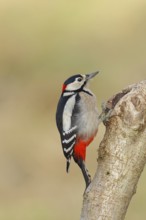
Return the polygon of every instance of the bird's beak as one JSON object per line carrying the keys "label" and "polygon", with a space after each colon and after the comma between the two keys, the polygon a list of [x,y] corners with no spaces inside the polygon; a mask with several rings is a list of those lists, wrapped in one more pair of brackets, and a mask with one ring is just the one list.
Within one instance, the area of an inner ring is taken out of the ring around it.
{"label": "bird's beak", "polygon": [[100,71],[98,71],[88,74],[86,74],[86,81],[87,81],[96,76],[99,72]]}

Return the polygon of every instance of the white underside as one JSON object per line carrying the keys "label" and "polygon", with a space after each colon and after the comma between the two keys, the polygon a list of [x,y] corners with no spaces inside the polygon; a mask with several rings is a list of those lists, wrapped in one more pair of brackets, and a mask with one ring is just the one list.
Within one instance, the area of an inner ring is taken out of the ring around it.
{"label": "white underside", "polygon": [[[75,124],[77,127],[77,132],[78,130],[77,136],[81,137],[85,140],[86,140],[95,135],[97,131],[98,127],[98,113],[96,101],[96,97],[94,95],[92,96],[84,92],[80,92],[81,99],[80,100],[78,104],[79,106],[80,111],[75,116]],[[64,109],[63,116],[63,128],[64,132],[68,132],[71,128],[72,130],[71,123],[71,119],[75,103],[76,94],[72,96],[71,96],[67,102]]]}
{"label": "white underside", "polygon": [[88,141],[88,139],[96,134],[98,127],[98,113],[96,101],[96,97],[94,96],[95,95],[91,96],[85,93],[81,92],[81,100],[79,104],[81,110],[80,111],[80,115],[79,113],[77,122],[78,132],[78,136],[81,137],[86,140],[87,139]]}

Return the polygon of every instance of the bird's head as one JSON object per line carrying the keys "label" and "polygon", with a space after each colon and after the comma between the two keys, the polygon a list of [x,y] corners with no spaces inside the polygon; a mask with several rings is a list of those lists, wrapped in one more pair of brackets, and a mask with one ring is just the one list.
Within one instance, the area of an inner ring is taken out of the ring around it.
{"label": "bird's head", "polygon": [[86,86],[90,79],[91,79],[99,73],[99,71],[96,72],[84,75],[80,74],[74,75],[67,79],[64,83],[62,87],[62,92],[76,92],[81,91],[85,86],[86,88]]}

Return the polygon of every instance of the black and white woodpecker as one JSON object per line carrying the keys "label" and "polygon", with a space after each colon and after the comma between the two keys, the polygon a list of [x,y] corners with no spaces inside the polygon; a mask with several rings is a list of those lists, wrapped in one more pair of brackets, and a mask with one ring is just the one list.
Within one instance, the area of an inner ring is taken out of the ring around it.
{"label": "black and white woodpecker", "polygon": [[96,76],[100,72],[96,72],[84,75],[78,74],[72,76],[65,81],[62,87],[62,93],[60,99],[58,103],[56,115],[56,121],[58,129],[60,134],[63,151],[65,158],[66,156],[67,162],[66,171],[69,171],[70,162],[72,157],[77,164],[80,168],[83,174],[87,188],[91,181],[91,177],[88,172],[85,165],[86,148],[93,140],[98,131],[99,117],[97,107],[96,98],[94,94],[88,89],[88,84],[89,80]]}

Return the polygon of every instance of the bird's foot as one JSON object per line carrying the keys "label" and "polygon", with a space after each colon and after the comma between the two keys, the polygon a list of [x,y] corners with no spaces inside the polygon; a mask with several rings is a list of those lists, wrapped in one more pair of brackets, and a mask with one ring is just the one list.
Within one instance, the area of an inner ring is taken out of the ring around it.
{"label": "bird's foot", "polygon": [[110,106],[108,101],[108,103],[106,102],[102,102],[101,106],[102,110],[101,114],[100,114],[98,119],[100,124],[102,121],[105,125],[109,120],[109,119],[112,115],[113,109],[111,105]]}

